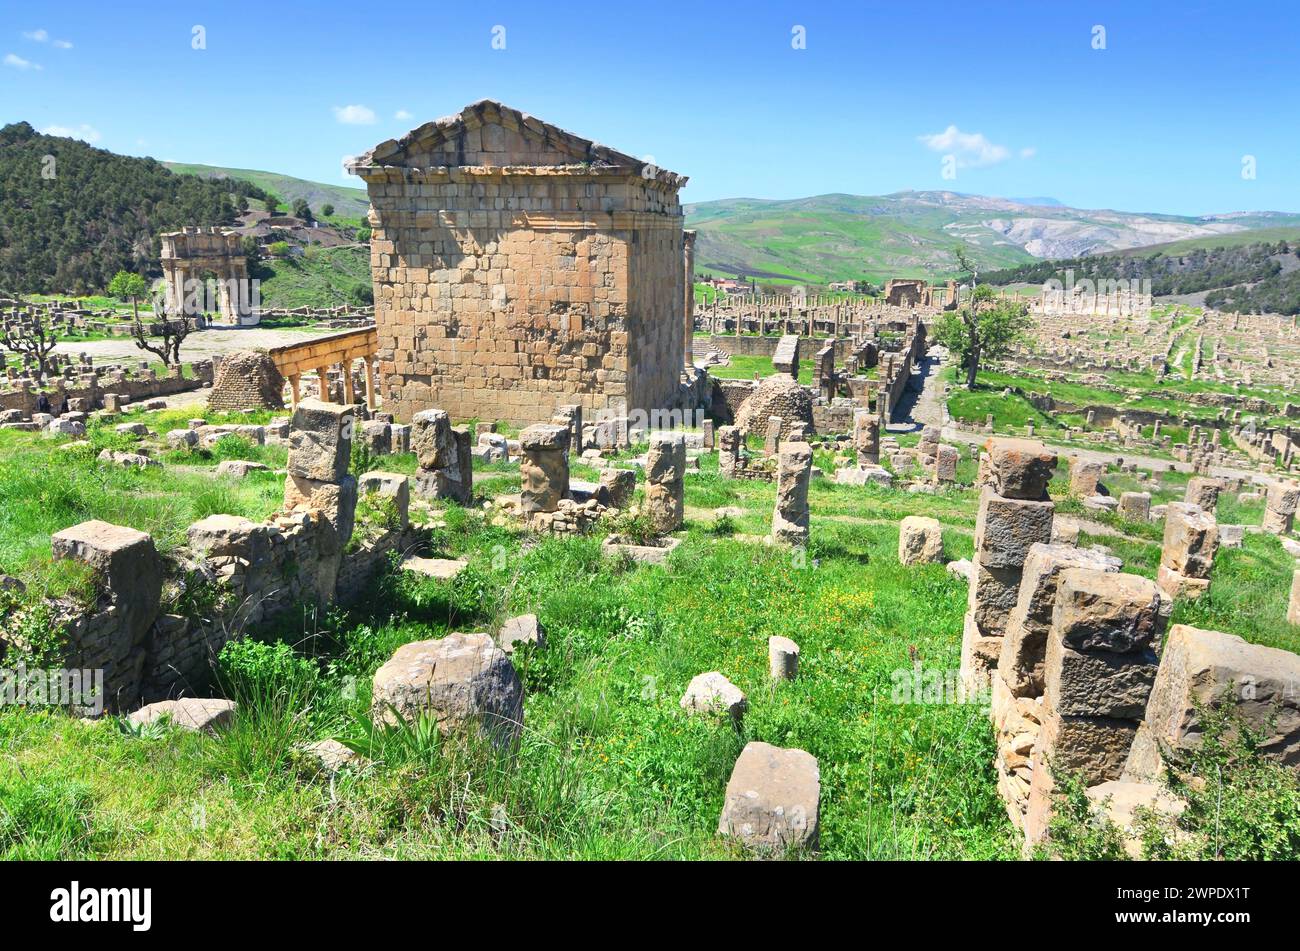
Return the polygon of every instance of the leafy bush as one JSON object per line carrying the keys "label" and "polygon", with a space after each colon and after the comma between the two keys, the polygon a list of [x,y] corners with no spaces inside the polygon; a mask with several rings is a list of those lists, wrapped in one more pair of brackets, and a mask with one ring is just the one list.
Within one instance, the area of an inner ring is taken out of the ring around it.
{"label": "leafy bush", "polygon": [[259,698],[273,697],[280,694],[309,695],[314,691],[319,675],[318,667],[314,661],[298,656],[290,645],[283,642],[268,643],[249,639],[230,641],[222,650],[218,659],[218,681],[227,694],[238,702],[247,703]]}

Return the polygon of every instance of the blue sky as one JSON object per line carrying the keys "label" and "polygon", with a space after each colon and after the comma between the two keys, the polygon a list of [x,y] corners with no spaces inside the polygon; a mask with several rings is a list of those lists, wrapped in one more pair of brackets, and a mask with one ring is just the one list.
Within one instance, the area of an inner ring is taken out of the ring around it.
{"label": "blue sky", "polygon": [[[790,198],[833,192],[880,194],[912,188],[1008,196],[1050,196],[1080,207],[1191,214],[1263,209],[1300,212],[1300,141],[1294,66],[1300,59],[1300,5],[1293,2],[951,2],[561,3],[389,4],[346,2],[127,2],[8,4],[0,12],[0,123],[24,119],[41,129],[62,129],[114,151],[163,159],[265,169],[342,184],[341,159],[484,97],[495,99],[688,176],[687,202],[730,197]],[[1243,157],[1254,156],[1256,178],[1242,178]],[[956,179],[941,177],[946,155],[954,156]],[[206,49],[193,49],[194,26],[204,27]],[[505,49],[493,49],[494,27],[504,27]],[[803,27],[807,48],[794,49],[795,27]],[[1097,26],[1105,28],[1105,49],[1093,49]]]}

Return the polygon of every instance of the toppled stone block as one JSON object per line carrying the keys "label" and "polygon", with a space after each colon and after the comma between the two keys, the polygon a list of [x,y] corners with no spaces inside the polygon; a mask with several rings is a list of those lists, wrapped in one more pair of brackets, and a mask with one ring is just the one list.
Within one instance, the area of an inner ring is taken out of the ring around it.
{"label": "toppled stone block", "polygon": [[1259,749],[1262,754],[1290,766],[1300,767],[1300,680],[1300,655],[1281,649],[1252,644],[1235,635],[1174,624],[1166,640],[1160,666],[1146,709],[1144,723],[1153,750],[1148,747],[1145,765],[1139,748],[1135,748],[1127,778],[1150,779],[1163,755],[1179,761],[1186,751],[1200,746],[1205,726],[1198,707],[1232,705],[1249,727],[1263,734]]}
{"label": "toppled stone block", "polygon": [[531,645],[538,648],[545,647],[545,632],[536,614],[529,613],[508,619],[498,633],[497,640],[498,644],[507,655],[512,655],[519,645]]}
{"label": "toppled stone block", "polygon": [[305,399],[300,401],[292,415],[289,439],[288,470],[291,475],[319,482],[338,482],[347,474],[350,461],[351,444],[355,419],[353,407],[330,403],[314,399]]}
{"label": "toppled stone block", "polygon": [[636,470],[622,469],[606,469],[600,472],[600,484],[606,491],[609,505],[614,508],[625,509],[630,504],[635,492],[636,482]]}
{"label": "toppled stone block", "polygon": [[1087,789],[1086,794],[1092,804],[1094,814],[1111,822],[1123,836],[1123,845],[1130,858],[1137,860],[1142,857],[1142,844],[1135,827],[1139,812],[1152,813],[1174,820],[1186,810],[1186,803],[1158,784],[1137,782],[1120,779],[1097,784]]}
{"label": "toppled stone block", "polygon": [[1129,491],[1121,494],[1119,501],[1118,511],[1121,516],[1134,521],[1144,522],[1149,521],[1151,497],[1150,493]]}
{"label": "toppled stone block", "polygon": [[101,464],[117,465],[126,468],[144,469],[161,467],[161,463],[149,457],[139,453],[130,453],[104,449],[97,455],[97,462]]}
{"label": "toppled stone block", "polygon": [[1034,767],[1038,771],[1040,761],[1050,764],[1050,769],[1058,774],[1065,771],[1076,775],[1087,786],[1120,778],[1137,730],[1137,722],[1130,719],[1095,716],[1064,716],[1047,706]]}
{"label": "toppled stone block", "polygon": [[716,714],[725,714],[735,721],[741,720],[747,708],[747,699],[745,694],[722,674],[715,671],[697,675],[690,682],[680,702],[681,707],[691,713]]}
{"label": "toppled stone block", "polygon": [[900,563],[907,565],[942,561],[943,553],[942,528],[937,519],[921,516],[905,516],[900,523],[899,546],[898,551]]}
{"label": "toppled stone block", "polygon": [[968,593],[968,613],[977,626],[981,635],[1001,637],[1006,631],[1011,611],[1017,602],[1022,572],[1019,568],[990,568],[983,565],[977,552],[973,561],[974,577]]}
{"label": "toppled stone block", "polygon": [[358,483],[359,492],[364,495],[375,494],[382,498],[392,499],[399,528],[405,528],[409,523],[410,486],[408,477],[401,474],[379,471],[370,471],[361,476]]}
{"label": "toppled stone block", "polygon": [[189,731],[213,733],[230,725],[237,710],[237,704],[229,699],[182,698],[156,702],[143,707],[130,714],[128,719],[134,726],[145,726],[165,718],[178,728]]}
{"label": "toppled stone block", "polygon": [[1045,657],[1045,697],[1050,706],[1063,716],[1094,716],[1137,720],[1142,716],[1155,679],[1159,660],[1154,650],[1118,654],[1107,651],[1079,652],[1065,646],[1059,638],[1049,637]]}
{"label": "toppled stone block", "polygon": [[96,573],[122,620],[125,640],[130,645],[140,645],[158,613],[161,595],[163,568],[152,537],[147,533],[97,520],[90,520],[59,531],[52,536],[51,544],[54,560],[71,559],[87,565]]}
{"label": "toppled stone block", "polygon": [[373,454],[389,454],[392,450],[391,428],[387,422],[372,420],[361,423],[361,442]]}
{"label": "toppled stone block", "polygon": [[468,561],[457,559],[442,559],[410,555],[401,562],[401,569],[441,580],[452,580],[468,566]]}
{"label": "toppled stone block", "polygon": [[169,448],[177,450],[187,449],[195,447],[198,443],[198,434],[192,429],[176,429],[168,432],[166,437]]}
{"label": "toppled stone block", "polygon": [[1086,498],[1097,495],[1100,483],[1105,471],[1105,466],[1102,462],[1088,461],[1077,457],[1071,460],[1070,471],[1069,495],[1079,498]]}
{"label": "toppled stone block", "polygon": [[1035,501],[1047,499],[1047,488],[1056,465],[1057,456],[1036,440],[1010,438],[991,438],[984,444],[987,457],[987,475],[989,484],[997,494],[1009,499],[1018,499]]}
{"label": "toppled stone block", "polygon": [[243,517],[216,513],[190,525],[187,534],[190,548],[201,557],[208,558],[238,557],[250,562],[254,562],[265,556],[268,547],[266,526]]}
{"label": "toppled stone block", "polygon": [[426,713],[434,717],[441,732],[449,734],[462,729],[476,729],[500,747],[511,747],[517,740],[524,724],[523,687],[507,655],[486,634],[457,632],[440,639],[415,642],[400,647],[374,675],[372,717],[391,723],[398,717],[411,721]]}
{"label": "toppled stone block", "polygon": [[719,834],[736,837],[748,847],[776,851],[797,847],[815,848],[818,834],[820,779],[817,760],[804,750],[779,748],[762,742],[751,742],[746,745],[735,765],[728,783],[718,829]]}
{"label": "toppled stone block", "polygon": [[246,477],[253,472],[270,471],[266,465],[256,462],[241,460],[225,460],[218,464],[215,475],[241,479]]}
{"label": "toppled stone block", "polygon": [[319,512],[334,529],[339,549],[347,545],[353,534],[358,487],[356,477],[344,474],[335,481],[320,481],[306,478],[290,472],[286,477],[284,489],[284,509],[289,512]]}

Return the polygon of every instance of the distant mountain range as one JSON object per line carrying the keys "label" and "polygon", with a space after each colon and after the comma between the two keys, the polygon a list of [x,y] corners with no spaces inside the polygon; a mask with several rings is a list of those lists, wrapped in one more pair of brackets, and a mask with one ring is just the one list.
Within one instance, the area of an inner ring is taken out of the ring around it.
{"label": "distant mountain range", "polygon": [[883,196],[835,194],[788,200],[732,199],[686,205],[687,226],[697,230],[696,271],[723,276],[752,276],[760,280],[821,282],[862,278],[879,281],[892,277],[942,277],[959,271],[954,248],[960,245],[982,270],[1005,268],[1046,258],[1065,258],[1196,239],[1207,244],[1254,229],[1300,228],[1300,215],[1275,212],[1241,212],[1197,217],[1070,208],[1051,198],[1004,199],[938,191],[906,191]]}

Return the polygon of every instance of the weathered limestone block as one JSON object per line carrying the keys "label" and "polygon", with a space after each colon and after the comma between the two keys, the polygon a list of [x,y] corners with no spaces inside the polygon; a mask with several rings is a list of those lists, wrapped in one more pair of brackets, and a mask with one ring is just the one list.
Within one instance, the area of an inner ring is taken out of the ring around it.
{"label": "weathered limestone block", "polygon": [[557,511],[561,499],[567,497],[569,490],[569,465],[568,456],[569,432],[566,427],[550,424],[537,424],[522,431],[520,435],[521,457],[521,511],[526,514]]}
{"label": "weathered limestone block", "polygon": [[600,484],[606,491],[609,505],[614,508],[623,509],[628,507],[635,493],[636,481],[636,471],[628,469],[614,469],[606,468],[600,472]]}
{"label": "weathered limestone block", "polygon": [[800,650],[798,644],[788,637],[773,635],[768,638],[769,658],[769,674],[772,680],[795,680],[798,674],[798,665]]}
{"label": "weathered limestone block", "polygon": [[551,422],[558,425],[565,425],[570,431],[570,452],[577,453],[581,452],[582,448],[583,418],[581,404],[567,404],[556,407]]}
{"label": "weathered limestone block", "polygon": [[162,589],[163,567],[151,535],[138,530],[97,520],[89,520],[59,531],[50,538],[54,560],[71,559],[89,566],[97,576],[121,621],[121,632],[126,646],[141,644],[158,613]]}
{"label": "weathered limestone block", "polygon": [[982,631],[973,614],[969,612],[964,616],[963,633],[960,658],[960,668],[963,684],[968,691],[976,691],[988,687],[991,675],[997,668],[1005,637],[1000,634],[987,634]]}
{"label": "weathered limestone block", "polygon": [[1097,494],[1100,482],[1105,472],[1105,465],[1100,462],[1088,461],[1077,457],[1071,460],[1069,492],[1071,496],[1078,498],[1087,498]]}
{"label": "weathered limestone block", "polygon": [[1185,495],[1185,503],[1199,507],[1203,512],[1211,514],[1215,512],[1221,487],[1221,483],[1216,479],[1204,477],[1193,477],[1188,482]]}
{"label": "weathered limestone block", "polygon": [[1142,844],[1135,827],[1140,810],[1173,819],[1182,814],[1187,804],[1175,796],[1166,788],[1156,783],[1145,783],[1126,780],[1112,780],[1087,788],[1086,795],[1093,805],[1094,815],[1103,816],[1124,835],[1123,845],[1130,858],[1137,860],[1142,857]]}
{"label": "weathered limestone block", "polygon": [[1121,516],[1134,521],[1145,522],[1149,520],[1150,514],[1151,494],[1146,492],[1139,492],[1127,491],[1122,493],[1120,497],[1118,511]]}
{"label": "weathered limestone block", "polygon": [[409,721],[426,713],[436,718],[439,729],[444,733],[474,728],[501,747],[513,746],[522,730],[524,690],[509,659],[488,634],[452,633],[440,639],[403,644],[375,674],[373,686],[372,717],[392,723],[398,716]]}
{"label": "weathered limestone block", "polygon": [[1049,483],[1056,465],[1057,455],[1035,440],[994,437],[985,442],[985,449],[988,459],[988,482],[997,494],[1009,499],[1046,500]]}
{"label": "weathered limestone block", "polygon": [[1094,716],[1136,720],[1142,716],[1157,673],[1158,657],[1153,649],[1132,653],[1117,654],[1107,651],[1079,652],[1065,646],[1062,640],[1050,636],[1046,646],[1045,669],[1045,697],[1049,706],[1062,716]]}
{"label": "weathered limestone block", "polygon": [[266,523],[257,523],[243,517],[224,514],[214,514],[192,524],[187,529],[189,547],[199,558],[239,558],[251,564],[265,559],[269,552],[269,530]]}
{"label": "weathered limestone block", "polygon": [[664,533],[675,531],[681,527],[684,514],[684,476],[686,465],[685,439],[681,433],[667,432],[655,432],[650,435],[649,447],[646,458],[646,508],[651,523],[657,532]]}
{"label": "weathered limestone block", "polygon": [[269,467],[261,463],[243,460],[224,460],[216,466],[215,475],[220,476],[225,476],[238,479],[242,479],[254,472],[269,472]]}
{"label": "weathered limestone block", "polygon": [[144,726],[165,718],[177,728],[188,731],[213,733],[230,725],[237,710],[237,704],[231,700],[202,698],[182,698],[156,702],[140,708],[129,715],[128,719],[134,726]]}
{"label": "weathered limestone block", "polygon": [[1300,626],[1300,568],[1294,572],[1289,601],[1287,616],[1288,623]]}
{"label": "weathered limestone block", "polygon": [[1000,637],[1005,634],[1011,612],[1017,601],[1021,578],[1021,569],[988,568],[981,563],[977,553],[973,561],[974,573],[968,596],[968,611],[982,635]]}
{"label": "weathered limestone block", "polygon": [[732,478],[743,466],[742,454],[743,444],[743,435],[737,426],[722,426],[717,430],[719,458],[719,472],[723,477]]}
{"label": "weathered limestone block", "polygon": [[362,475],[357,483],[360,494],[375,494],[383,498],[392,499],[399,527],[404,529],[409,523],[409,511],[410,489],[408,477],[401,474],[378,471],[371,471]]}
{"label": "weathered limestone block", "polygon": [[168,432],[166,437],[169,448],[176,450],[192,448],[198,444],[198,433],[191,429],[176,429]]}
{"label": "weathered limestone block", "polygon": [[395,453],[406,453],[411,451],[411,425],[392,423],[390,427],[391,450]]}
{"label": "weathered limestone block", "polygon": [[799,363],[799,337],[795,335],[784,335],[779,339],[772,358],[773,366],[778,373],[790,375],[797,378]]}
{"label": "weathered limestone block", "polygon": [[804,750],[779,748],[762,742],[751,742],[746,745],[735,765],[728,783],[718,829],[720,834],[736,837],[748,847],[776,851],[794,847],[815,848],[817,843],[820,790],[818,761]]}
{"label": "weathered limestone block", "polygon": [[807,442],[785,442],[779,448],[776,484],[776,497],[772,521],[772,540],[777,543],[801,546],[808,544],[810,516],[808,500],[808,491],[812,466],[812,448]]}
{"label": "weathered limestone block", "polygon": [[936,518],[921,516],[905,516],[900,523],[899,544],[898,552],[900,563],[907,565],[938,562],[942,560],[943,554],[942,527]]}
{"label": "weathered limestone block", "polygon": [[375,420],[370,420],[361,424],[361,441],[372,454],[389,454],[392,450],[392,436],[390,424],[386,422]]}
{"label": "weathered limestone block", "polygon": [[1173,625],[1166,640],[1159,669],[1146,709],[1143,730],[1130,758],[1125,778],[1148,780],[1156,778],[1163,757],[1179,763],[1187,751],[1202,743],[1204,726],[1200,707],[1231,704],[1249,727],[1263,734],[1259,750],[1265,755],[1300,769],[1300,694],[1295,687],[1300,681],[1300,655],[1281,649],[1252,644],[1235,635],[1195,628],[1187,625]]}
{"label": "weathered limestone block", "polygon": [[353,534],[358,487],[356,477],[346,474],[335,481],[321,481],[305,478],[290,472],[286,478],[284,492],[284,509],[289,512],[320,512],[334,529],[339,550],[348,544]]}
{"label": "weathered limestone block", "polygon": [[1136,575],[1111,573],[1090,568],[1066,568],[1061,574],[1054,608],[1051,638],[1059,639],[1068,649],[1083,652],[1141,653],[1156,647],[1164,626],[1161,596],[1154,582]]}
{"label": "weathered limestone block", "polygon": [[778,451],[784,420],[780,417],[773,416],[768,418],[765,430],[764,441],[764,455],[772,456]]}
{"label": "weathered limestone block", "polygon": [[981,493],[975,533],[975,551],[981,565],[990,569],[1019,569],[1023,564],[1030,548],[1034,544],[1050,542],[1055,504],[1049,501],[1035,501],[1005,498],[987,486]]}
{"label": "weathered limestone block", "polygon": [[458,461],[449,413],[439,409],[430,409],[418,413],[412,418],[410,440],[411,450],[416,454],[419,467],[431,471],[455,467]]}
{"label": "weathered limestone block", "polygon": [[691,680],[680,702],[681,707],[691,713],[725,714],[735,721],[741,720],[747,708],[747,696],[723,675],[717,671],[700,674]]}
{"label": "weathered limestone block", "polygon": [[519,645],[531,645],[538,648],[544,647],[546,642],[545,631],[536,614],[529,613],[508,619],[497,634],[497,642],[506,655],[512,655]]}
{"label": "weathered limestone block", "polygon": [[934,478],[937,483],[950,483],[955,481],[957,466],[961,456],[955,446],[942,444],[937,447],[934,468]]}
{"label": "weathered limestone block", "polygon": [[1181,594],[1195,596],[1208,587],[1214,557],[1218,547],[1218,527],[1214,516],[1203,511],[1197,506],[1177,502],[1167,504],[1165,526],[1158,579],[1163,590],[1173,598]]}
{"label": "weathered limestone block", "polygon": [[348,473],[354,424],[354,408],[313,399],[305,399],[300,401],[292,416],[289,440],[288,470],[291,475],[320,482],[337,482]]}
{"label": "weathered limestone block", "polygon": [[879,464],[880,451],[879,420],[877,416],[868,410],[859,410],[854,413],[853,445],[859,466],[870,465],[874,466]]}
{"label": "weathered limestone block", "polygon": [[1058,773],[1066,771],[1076,774],[1088,786],[1120,778],[1137,730],[1137,720],[1099,716],[1063,716],[1045,706],[1046,713],[1034,763],[1035,772],[1039,771],[1040,765]]}
{"label": "weathered limestone block", "polygon": [[1062,572],[1068,568],[1078,567],[1116,573],[1121,565],[1120,559],[1093,550],[1079,549],[1071,545],[1038,543],[1031,547],[1025,561],[1016,602],[1009,617],[998,663],[998,671],[1014,696],[1040,696],[1044,689],[1044,666],[1048,633],[1051,628],[1059,581]]}
{"label": "weathered limestone block", "polygon": [[1293,527],[1297,506],[1300,501],[1300,483],[1280,481],[1270,485],[1266,495],[1266,507],[1263,519],[1263,530],[1272,534],[1285,535],[1290,533]]}

